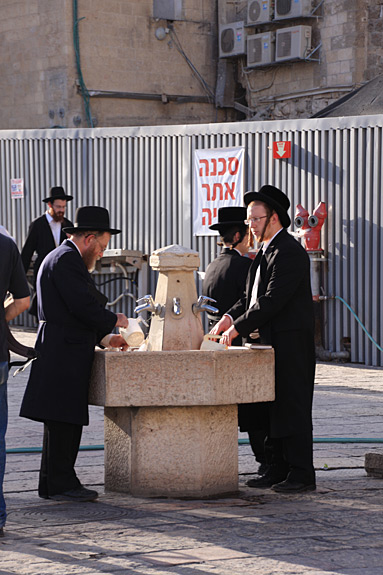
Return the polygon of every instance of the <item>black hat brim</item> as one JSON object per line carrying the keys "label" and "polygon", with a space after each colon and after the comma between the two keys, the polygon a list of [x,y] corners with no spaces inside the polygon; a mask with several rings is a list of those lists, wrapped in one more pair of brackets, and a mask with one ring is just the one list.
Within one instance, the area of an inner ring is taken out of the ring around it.
{"label": "black hat brim", "polygon": [[55,200],[64,200],[69,201],[73,200],[73,196],[69,195],[64,195],[60,196],[51,197],[53,196],[51,196],[47,198],[45,198],[41,201],[48,203],[48,202],[52,202]]}
{"label": "black hat brim", "polygon": [[121,230],[117,229],[107,228],[101,228],[99,224],[95,224],[94,226],[90,225],[85,226],[69,227],[63,228],[63,231],[68,234],[73,234],[79,231],[90,231],[107,232],[111,234],[111,235],[115,235],[121,233]]}
{"label": "black hat brim", "polygon": [[220,231],[222,229],[226,229],[231,227],[245,225],[244,221],[240,221],[236,220],[237,221],[226,222],[220,223],[218,222],[209,226],[209,229],[216,231]]}
{"label": "black hat brim", "polygon": [[286,228],[291,225],[291,220],[289,216],[283,207],[279,203],[275,201],[267,195],[260,192],[248,192],[244,194],[244,202],[246,207],[253,201],[259,201],[264,203],[268,205],[274,209],[277,213],[283,227]]}

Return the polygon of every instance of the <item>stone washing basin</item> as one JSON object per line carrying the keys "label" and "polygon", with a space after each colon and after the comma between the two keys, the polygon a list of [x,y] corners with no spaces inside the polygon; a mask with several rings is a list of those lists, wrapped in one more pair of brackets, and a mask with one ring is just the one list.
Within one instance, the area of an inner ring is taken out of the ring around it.
{"label": "stone washing basin", "polygon": [[96,351],[90,385],[89,404],[104,406],[105,420],[105,489],[115,491],[126,492],[138,496],[203,497],[238,491],[238,444],[237,403],[274,401],[274,352],[271,348],[255,350],[235,349],[219,351],[185,350],[181,351],[117,352]]}

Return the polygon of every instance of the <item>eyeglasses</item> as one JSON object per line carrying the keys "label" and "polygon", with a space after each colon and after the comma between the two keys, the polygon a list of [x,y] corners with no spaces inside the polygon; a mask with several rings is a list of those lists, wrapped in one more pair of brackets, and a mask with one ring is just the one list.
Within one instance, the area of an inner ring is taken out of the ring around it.
{"label": "eyeglasses", "polygon": [[104,247],[96,237],[95,239],[98,244],[100,248],[100,253],[103,254],[107,248],[107,246]]}
{"label": "eyeglasses", "polygon": [[104,247],[96,236],[95,234],[89,234],[84,237],[86,238],[93,236],[95,240],[99,246],[100,250],[100,253],[103,254],[107,248],[107,246]]}
{"label": "eyeglasses", "polygon": [[244,220],[244,224],[250,226],[256,223],[258,223],[263,219],[268,217],[267,215],[265,216],[254,218],[250,218],[246,220]]}

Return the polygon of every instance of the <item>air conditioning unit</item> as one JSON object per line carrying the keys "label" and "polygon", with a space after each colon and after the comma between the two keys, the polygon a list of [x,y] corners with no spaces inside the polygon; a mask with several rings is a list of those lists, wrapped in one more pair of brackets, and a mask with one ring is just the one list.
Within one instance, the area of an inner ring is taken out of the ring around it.
{"label": "air conditioning unit", "polygon": [[248,0],[247,13],[247,25],[253,25],[268,22],[270,22],[272,18],[272,8],[273,0]]}
{"label": "air conditioning unit", "polygon": [[266,33],[251,35],[247,37],[247,67],[254,67],[266,65],[274,62],[275,46],[275,32],[264,32]]}
{"label": "air conditioning unit", "polygon": [[244,22],[243,21],[239,21],[219,26],[219,57],[222,58],[244,54],[246,50]]}
{"label": "air conditioning unit", "polygon": [[295,26],[291,27],[278,29],[276,33],[276,46],[275,61],[277,62],[294,59],[305,59],[311,51],[311,34],[312,30],[311,26]]}
{"label": "air conditioning unit", "polygon": [[305,16],[309,16],[312,11],[312,0],[275,0],[275,13],[274,18],[276,19],[295,18]]}

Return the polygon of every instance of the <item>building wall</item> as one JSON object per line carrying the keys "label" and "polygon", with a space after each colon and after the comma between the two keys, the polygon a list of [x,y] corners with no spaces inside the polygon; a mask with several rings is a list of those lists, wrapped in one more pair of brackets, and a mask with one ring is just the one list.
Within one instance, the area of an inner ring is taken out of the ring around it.
{"label": "building wall", "polygon": [[[302,25],[312,25],[312,49],[322,44],[319,50],[311,56],[321,61],[312,61],[286,62],[262,68],[247,68],[246,56],[237,57],[237,68],[238,80],[246,91],[247,104],[250,110],[248,116],[257,119],[307,118],[318,112],[365,82],[375,77],[383,72],[383,46],[381,41],[383,25],[383,5],[381,0],[325,0],[317,12],[318,18],[303,18],[281,21],[256,27],[246,28],[247,34],[254,34],[289,26]],[[219,21],[246,20],[246,3],[234,4],[228,0],[219,0]],[[313,0],[313,6],[317,6],[320,0]]]}
{"label": "building wall", "polygon": [[[1,19],[0,24],[0,86],[1,90],[0,129],[28,128],[151,125],[210,122],[237,118],[231,109],[216,110],[214,102],[217,62],[216,27],[216,0],[183,0],[182,20],[170,22],[153,18],[153,0],[4,0],[0,0]],[[73,35],[77,28],[78,34],[81,72],[85,86],[89,93],[90,122],[88,121],[83,99],[79,91]],[[165,38],[159,41],[155,35],[158,28],[165,28]],[[77,5],[78,24],[74,31],[73,16]],[[200,81],[188,62],[188,58],[204,81]],[[173,96],[184,96],[188,101],[172,101]],[[96,97],[94,92],[109,91],[109,94]]]}
{"label": "building wall", "polygon": [[[249,34],[300,24],[313,26],[312,47],[322,46],[311,57],[320,61],[286,62],[282,64],[253,69],[247,68],[246,56],[224,59],[218,58],[218,24],[247,19],[247,2],[236,0],[180,0],[183,16],[173,21],[154,17],[154,3],[172,4],[170,0],[47,0],[0,0],[0,129],[112,127],[127,126],[207,123],[248,119],[282,119],[310,117],[363,83],[383,73],[383,46],[381,39],[383,24],[383,0],[324,0],[315,17],[247,28]],[[79,58],[77,62],[74,47],[74,32],[78,33]],[[83,98],[80,90],[78,62],[87,98]],[[156,37],[161,30],[164,34],[163,40]],[[77,9],[77,27],[73,22]],[[315,6],[321,0],[313,0]]]}
{"label": "building wall", "polygon": [[71,99],[74,94],[74,83],[72,63],[72,56],[70,52],[71,24],[70,14],[66,8],[67,2],[60,0],[0,0],[0,128],[4,129],[46,127],[63,124],[67,125]]}

